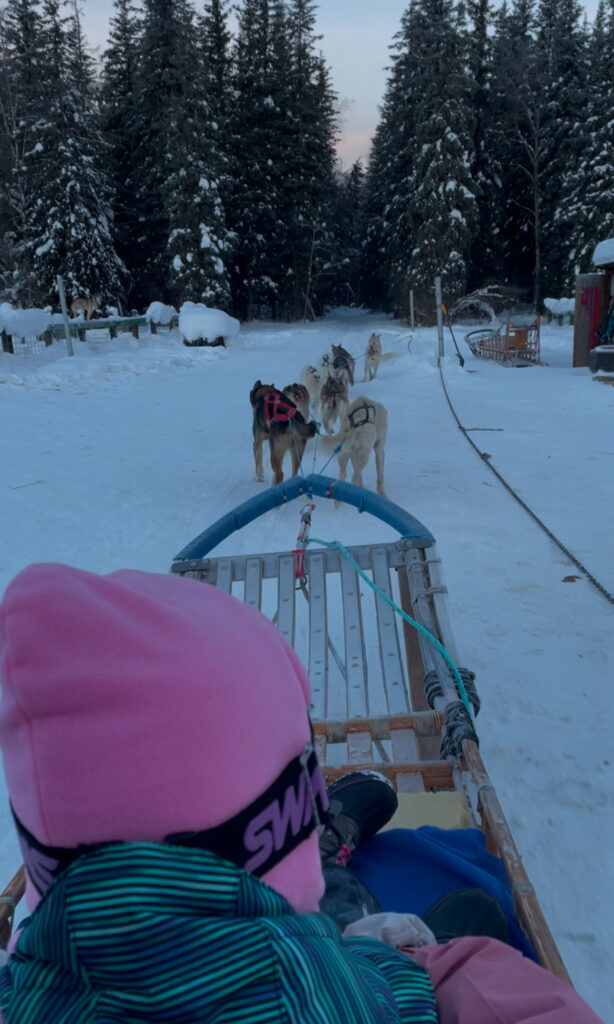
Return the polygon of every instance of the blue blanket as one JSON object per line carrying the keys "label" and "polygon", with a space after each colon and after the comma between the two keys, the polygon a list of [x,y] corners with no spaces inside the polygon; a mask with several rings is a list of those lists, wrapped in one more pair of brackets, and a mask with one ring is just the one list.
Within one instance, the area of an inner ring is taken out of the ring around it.
{"label": "blue blanket", "polygon": [[536,961],[537,956],[515,918],[511,888],[501,861],[487,851],[483,833],[478,829],[446,830],[430,826],[415,829],[392,829],[378,834],[355,851],[350,862],[351,869],[367,886],[378,900],[383,910],[411,913],[421,916],[440,898],[455,889],[470,887],[480,888],[496,898],[508,919],[511,945]]}

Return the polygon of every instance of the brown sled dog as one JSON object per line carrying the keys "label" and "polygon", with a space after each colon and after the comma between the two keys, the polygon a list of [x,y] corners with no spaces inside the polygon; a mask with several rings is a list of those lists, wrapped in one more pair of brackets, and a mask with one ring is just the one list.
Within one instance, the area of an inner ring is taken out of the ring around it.
{"label": "brown sled dog", "polygon": [[347,350],[340,345],[332,344],[333,364],[333,369],[334,375],[345,380],[348,385],[354,385],[354,372],[355,360]]}
{"label": "brown sled dog", "polygon": [[330,433],[336,420],[341,416],[348,402],[348,389],[346,381],[340,378],[329,376],[321,389],[320,398],[322,421],[324,429]]}
{"label": "brown sled dog", "polygon": [[365,368],[364,381],[375,379],[380,362],[388,360],[396,357],[397,353],[383,353],[382,349],[381,338],[379,334],[372,333],[369,339],[365,355]]}
{"label": "brown sled dog", "polygon": [[283,388],[283,394],[290,398],[294,403],[306,422],[308,422],[310,410],[310,394],[308,389],[304,384],[295,382]]}
{"label": "brown sled dog", "polygon": [[257,379],[250,393],[250,401],[253,411],[253,448],[255,464],[255,479],[260,482],[264,480],[262,446],[265,441],[269,441],[271,467],[273,471],[273,483],[278,485],[283,479],[283,458],[287,451],[291,453],[293,476],[298,474],[307,440],[315,435],[317,428],[315,422],[306,423],[294,402],[273,385],[264,384]]}
{"label": "brown sled dog", "polygon": [[363,486],[362,472],[369,460],[372,451],[375,456],[377,493],[385,497],[384,482],[384,463],[388,418],[386,409],[382,404],[364,396],[359,396],[346,407],[341,423],[340,433],[331,437],[322,437],[320,443],[325,451],[329,451],[340,444],[341,448],[337,455],[339,466],[339,479],[343,481],[346,477],[347,463],[351,460],[353,472],[351,481],[358,486]]}

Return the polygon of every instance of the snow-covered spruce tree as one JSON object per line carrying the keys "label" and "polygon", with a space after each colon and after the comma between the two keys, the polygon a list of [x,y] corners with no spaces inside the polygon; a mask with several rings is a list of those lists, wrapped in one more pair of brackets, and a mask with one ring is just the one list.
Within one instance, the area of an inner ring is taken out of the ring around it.
{"label": "snow-covered spruce tree", "polygon": [[464,63],[457,13],[450,0],[414,0],[402,19],[401,30],[395,38],[395,54],[382,117],[382,125],[374,140],[383,152],[374,152],[380,197],[384,200],[381,212],[380,256],[384,257],[389,281],[389,300],[399,311],[406,308],[409,289],[413,287],[418,303],[432,310],[433,279],[440,274],[446,302],[465,291],[470,273],[470,252],[477,225],[477,187],[472,178],[474,119],[471,103],[471,81]]}
{"label": "snow-covered spruce tree", "polygon": [[555,219],[568,243],[566,255],[565,278],[567,291],[570,295],[577,267],[582,272],[590,271],[593,249],[600,241],[614,236],[614,152],[612,122],[614,105],[614,0],[602,0],[598,7],[587,51],[587,63],[589,70],[589,85],[584,96],[583,111],[578,129],[582,134],[584,144],[576,159],[567,168],[563,183],[561,200]]}
{"label": "snow-covered spruce tree", "polygon": [[498,12],[493,83],[493,103],[498,132],[498,147],[502,169],[502,182],[506,205],[502,232],[508,281],[531,296],[534,306],[539,307],[542,286],[543,231],[545,188],[551,156],[549,115],[545,102],[548,71],[543,66],[543,53],[538,57],[534,0],[514,0],[511,9],[504,7]]}
{"label": "snow-covered spruce tree", "polygon": [[286,19],[284,5],[276,0],[245,0],[239,14],[239,21],[233,55],[233,79],[234,101],[230,114],[232,192],[228,200],[228,216],[236,241],[232,278],[233,305],[241,319],[249,319],[261,313],[275,316],[280,314],[280,282],[288,269],[286,261],[288,232],[282,198],[291,184],[287,177],[288,105],[285,68],[288,60]]}
{"label": "snow-covered spruce tree", "polygon": [[57,301],[56,276],[63,275],[67,296],[100,293],[105,301],[116,300],[120,286],[122,267],[111,238],[108,219],[110,190],[104,168],[105,149],[96,114],[93,78],[81,31],[79,13],[76,4],[70,17],[62,16],[58,0],[43,0],[41,28],[41,88],[44,92],[44,113],[38,118],[31,153],[37,188],[36,197],[29,210],[26,245],[33,275],[39,285],[39,301]]}
{"label": "snow-covered spruce tree", "polygon": [[[395,197],[396,185],[408,176],[412,165],[414,125],[413,110],[405,105],[404,98],[410,75],[409,63],[400,43],[409,15],[407,10],[402,19],[401,28],[395,39],[391,70],[382,106],[382,115],[375,132],[369,163],[365,191],[365,238],[364,242],[361,285],[364,298],[371,305],[378,308],[388,308],[392,300],[389,287],[390,265],[390,237],[392,217],[396,217],[395,230],[409,238],[409,223],[406,217],[406,211],[400,203],[396,209]],[[402,295],[402,287],[397,289],[395,310],[401,315],[406,314],[409,308],[409,295]]]}
{"label": "snow-covered spruce tree", "polygon": [[541,88],[542,121],[544,138],[542,167],[540,176],[541,218],[539,297],[568,293],[571,286],[566,274],[566,259],[569,248],[568,230],[557,216],[562,204],[566,205],[564,182],[569,170],[578,166],[587,142],[585,121],[588,98],[587,33],[580,23],[582,11],[578,0],[540,0],[537,17],[539,27],[536,39],[536,60]]}
{"label": "snow-covered spruce tree", "polygon": [[229,0],[205,0],[203,11],[199,18],[199,29],[201,37],[203,68],[203,81],[207,100],[211,116],[216,119],[219,128],[223,130],[223,124],[227,119],[232,100],[231,54],[230,52],[231,34],[228,23]]}
{"label": "snow-covered spruce tree", "polygon": [[501,193],[502,169],[496,143],[496,126],[493,115],[492,93],[493,57],[493,9],[489,0],[466,0],[467,24],[459,26],[471,83],[471,103],[474,115],[472,176],[476,190],[478,223],[471,250],[469,282],[470,289],[475,289],[486,283],[503,280],[503,248],[501,242],[501,225],[503,218],[503,197]]}
{"label": "snow-covered spruce tree", "polygon": [[328,74],[321,57],[315,53],[315,37],[313,33],[314,5],[305,2],[285,4],[280,0],[245,0],[241,10],[235,49],[235,99],[231,119],[234,142],[233,165],[232,226],[236,234],[238,248],[234,268],[233,295],[243,318],[266,312],[274,316],[303,317],[320,308],[325,287],[324,263],[330,262],[330,250],[333,243],[330,221],[330,205],[334,192],[333,103]]}
{"label": "snow-covered spruce tree", "polygon": [[329,266],[324,266],[322,272],[323,283],[326,288],[326,300],[328,304],[358,306],[361,302],[361,274],[364,237],[365,171],[360,160],[355,162],[348,172],[337,171],[336,187],[337,191],[332,217],[333,237],[332,255]]}
{"label": "snow-covered spruce tree", "polygon": [[39,135],[46,118],[48,100],[43,70],[42,33],[39,0],[8,0],[7,7],[0,13],[0,213],[2,228],[0,240],[0,280],[4,295],[13,302],[26,306],[36,305],[43,297],[32,268],[31,220],[39,189],[43,163],[42,144]]}
{"label": "snow-covered spruce tree", "polygon": [[[133,265],[137,226],[133,197],[136,134],[135,127],[135,88],[140,20],[136,12],[134,0],[114,0],[114,14],[110,21],[110,31],[108,45],[104,55],[101,96],[101,110],[102,124],[109,151],[108,166],[113,188],[112,208],[113,212],[113,233],[118,253],[128,268]],[[129,282],[127,299],[131,302]]]}
{"label": "snow-covered spruce tree", "polygon": [[135,90],[135,122],[137,142],[135,152],[134,188],[138,222],[137,249],[133,266],[134,294],[141,303],[162,298],[180,305],[188,299],[227,309],[229,302],[228,276],[225,263],[227,239],[224,211],[218,187],[219,163],[216,134],[203,87],[203,65],[193,7],[185,0],[145,0]]}
{"label": "snow-covered spruce tree", "polygon": [[335,182],[335,140],[337,128],[336,97],[331,85],[330,74],[322,55],[317,49],[318,37],[315,32],[317,5],[309,0],[289,0],[288,17],[290,58],[288,70],[289,95],[290,149],[287,171],[286,188],[291,190],[287,221],[290,228],[289,241],[293,259],[292,292],[288,297],[294,317],[309,317],[321,312],[327,299],[327,287],[333,276],[329,273],[335,260],[335,246],[332,217],[336,191]]}

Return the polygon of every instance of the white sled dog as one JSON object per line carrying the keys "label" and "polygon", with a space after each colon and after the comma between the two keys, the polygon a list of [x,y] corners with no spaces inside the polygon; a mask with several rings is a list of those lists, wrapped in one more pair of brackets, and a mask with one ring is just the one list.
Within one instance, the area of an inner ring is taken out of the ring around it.
{"label": "white sled dog", "polygon": [[300,373],[300,382],[307,390],[309,394],[310,406],[315,416],[319,408],[321,388],[325,378],[319,368],[313,365],[306,365]]}
{"label": "white sled dog", "polygon": [[339,480],[345,480],[348,461],[352,463],[352,483],[363,487],[362,473],[372,452],[375,456],[377,493],[385,498],[384,477],[385,443],[387,434],[388,418],[387,411],[382,404],[364,396],[359,396],[346,407],[342,420],[340,432],[332,437],[321,436],[320,443],[325,451],[332,451],[338,444],[343,445],[338,453],[339,473]]}
{"label": "white sled dog", "polygon": [[380,362],[395,358],[398,354],[393,352],[383,353],[380,334],[372,333],[368,342],[365,354],[365,367],[364,380],[369,381],[374,379],[377,373]]}

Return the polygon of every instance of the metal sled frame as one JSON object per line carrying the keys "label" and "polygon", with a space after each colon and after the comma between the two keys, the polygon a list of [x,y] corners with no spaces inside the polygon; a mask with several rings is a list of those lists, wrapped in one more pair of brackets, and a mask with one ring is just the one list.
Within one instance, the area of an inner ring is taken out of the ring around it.
{"label": "metal sled frame", "polygon": [[[539,905],[475,741],[463,738],[458,755],[442,758],[439,746],[449,727],[450,712],[459,706],[459,697],[451,670],[437,648],[373,591],[338,548],[312,548],[304,553],[303,577],[297,578],[294,552],[209,558],[210,551],[234,532],[271,510],[298,498],[314,496],[346,503],[383,521],[400,534],[396,541],[350,547],[348,553],[385,595],[432,634],[444,646],[456,665],[460,664],[447,613],[446,592],[434,537],[420,522],[398,506],[360,487],[314,474],[306,478],[293,478],[258,494],[217,521],[176,556],[170,571],[214,585],[268,614],[307,667],[312,690],[312,717],[319,759],[328,781],[357,768],[378,769],[393,781],[401,798],[433,805],[431,794],[454,793],[464,809],[463,824],[482,828],[490,851],[502,859],[512,888],[517,918],[525,929],[543,966],[568,981],[569,977]],[[0,940],[8,940],[15,903],[23,891],[23,868],[0,897]]]}
{"label": "metal sled frame", "polygon": [[214,557],[208,554],[231,534],[267,512],[300,497],[316,496],[347,503],[384,521],[401,535],[397,541],[348,548],[349,554],[379,589],[441,642],[456,664],[460,664],[448,617],[446,593],[435,539],[423,524],[395,504],[364,489],[326,477],[312,475],[306,478],[293,478],[259,494],[217,521],[176,556],[170,571],[215,585],[268,615],[307,667],[312,689],[312,715],[319,759],[328,782],[357,767],[385,772],[401,794],[453,792],[462,794],[468,824],[482,828],[490,851],[502,859],[512,888],[517,918],[526,930],[543,966],[569,982],[569,976],[540,907],[475,741],[463,739],[461,756],[441,759],[440,746],[450,709],[460,701],[450,669],[437,648],[369,587],[338,549],[312,548],[305,553],[305,579],[296,580],[294,552]]}

